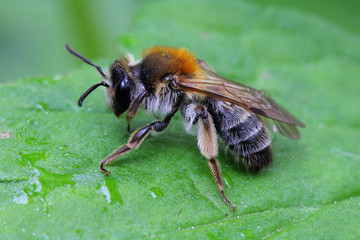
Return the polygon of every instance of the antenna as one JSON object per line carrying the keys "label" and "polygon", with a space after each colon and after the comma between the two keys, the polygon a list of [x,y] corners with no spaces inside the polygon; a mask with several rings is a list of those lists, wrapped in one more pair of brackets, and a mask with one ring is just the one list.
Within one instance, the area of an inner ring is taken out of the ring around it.
{"label": "antenna", "polygon": [[102,70],[101,67],[93,63],[88,59],[83,56],[72,49],[70,47],[66,42],[65,47],[72,55],[73,55],[77,57],[88,64],[96,68],[100,74],[101,74],[103,78],[107,79],[107,77]]}
{"label": "antenna", "polygon": [[81,107],[84,100],[88,95],[98,87],[100,86],[109,87],[108,84],[107,84],[103,81],[99,83],[92,86],[79,98],[78,102],[78,106]]}
{"label": "antenna", "polygon": [[[107,77],[102,70],[101,67],[93,63],[88,59],[83,56],[72,49],[70,47],[66,42],[65,47],[72,55],[73,55],[77,57],[88,64],[96,68],[101,75],[104,79],[108,79]],[[78,102],[78,106],[81,107],[84,100],[87,96],[99,86],[110,87],[105,81],[103,81],[99,83],[92,86],[79,98]]]}

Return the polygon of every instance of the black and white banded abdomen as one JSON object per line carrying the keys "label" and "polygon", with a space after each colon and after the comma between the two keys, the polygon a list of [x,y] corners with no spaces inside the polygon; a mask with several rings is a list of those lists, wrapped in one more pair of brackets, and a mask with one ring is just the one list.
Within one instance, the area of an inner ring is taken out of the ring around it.
{"label": "black and white banded abdomen", "polygon": [[264,167],[268,166],[272,160],[272,154],[270,144],[271,144],[271,140],[267,132],[263,123],[258,119],[256,115],[245,110],[238,106],[215,99],[210,99],[207,103],[207,110],[212,116],[218,135],[233,152],[241,158],[237,159],[239,164],[243,165],[247,170],[254,171],[258,171]]}

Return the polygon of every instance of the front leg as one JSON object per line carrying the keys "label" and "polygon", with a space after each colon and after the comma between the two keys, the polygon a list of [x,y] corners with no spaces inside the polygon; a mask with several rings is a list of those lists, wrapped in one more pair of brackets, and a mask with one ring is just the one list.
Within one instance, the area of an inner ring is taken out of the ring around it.
{"label": "front leg", "polygon": [[148,92],[145,90],[137,96],[131,103],[129,107],[129,108],[128,112],[126,116],[127,126],[127,131],[130,132],[130,123],[132,119],[135,115],[141,104],[146,96],[147,96]]}
{"label": "front leg", "polygon": [[178,109],[174,109],[170,114],[165,117],[163,121],[156,121],[148,124],[144,127],[137,129],[130,137],[127,144],[124,145],[119,148],[111,154],[107,156],[105,160],[101,162],[100,167],[100,168],[105,174],[105,175],[109,174],[109,170],[108,172],[104,167],[104,165],[106,165],[110,163],[122,155],[128,153],[133,149],[137,149],[149,134],[152,130],[159,132],[165,129],[168,125],[171,119],[174,115]]}

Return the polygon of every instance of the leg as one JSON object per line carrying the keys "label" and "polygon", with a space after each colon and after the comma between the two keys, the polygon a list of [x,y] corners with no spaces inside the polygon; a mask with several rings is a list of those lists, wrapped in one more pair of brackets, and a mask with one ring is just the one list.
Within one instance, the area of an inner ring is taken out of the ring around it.
{"label": "leg", "polygon": [[108,172],[103,166],[108,164],[115,160],[117,158],[124,154],[128,153],[133,149],[137,149],[145,139],[152,130],[159,132],[165,129],[168,125],[171,119],[174,115],[178,109],[174,109],[169,115],[167,115],[163,121],[158,121],[150,123],[144,127],[137,129],[130,137],[128,143],[122,146],[108,156],[107,156],[105,160],[101,162],[100,167],[100,168],[105,174],[105,175],[109,174],[109,170]]}
{"label": "leg", "polygon": [[226,197],[224,191],[224,187],[222,175],[220,166],[218,162],[215,158],[218,152],[218,148],[217,143],[215,126],[214,126],[211,115],[207,112],[205,108],[199,105],[195,110],[196,115],[194,123],[199,122],[198,131],[198,146],[202,155],[208,159],[208,164],[217,186],[224,201],[230,206],[232,211],[236,209]]}
{"label": "leg", "polygon": [[223,190],[223,180],[220,166],[218,162],[215,158],[208,160],[208,164],[210,168],[213,175],[215,181],[222,197],[225,202],[231,207],[231,211],[233,211],[235,210],[235,206],[227,199]]}
{"label": "leg", "polygon": [[129,107],[129,108],[128,112],[126,116],[126,120],[128,125],[127,126],[127,131],[130,132],[130,123],[131,119],[135,116],[136,113],[139,108],[140,105],[147,94],[147,92],[145,89],[143,92],[132,101]]}

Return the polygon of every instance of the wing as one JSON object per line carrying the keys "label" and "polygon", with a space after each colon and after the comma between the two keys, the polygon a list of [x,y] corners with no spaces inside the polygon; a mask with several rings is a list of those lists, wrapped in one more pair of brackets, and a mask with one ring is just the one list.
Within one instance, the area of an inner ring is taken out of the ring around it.
{"label": "wing", "polygon": [[285,136],[294,139],[300,138],[300,133],[296,127],[305,127],[305,125],[294,116],[272,99],[264,95],[264,93],[242,84],[231,81],[222,77],[211,70],[204,61],[199,60],[199,64],[204,72],[204,77],[199,77],[179,80],[178,87],[184,91],[200,93],[226,102],[232,103],[263,117],[259,117],[269,129],[275,132],[279,132]]}

